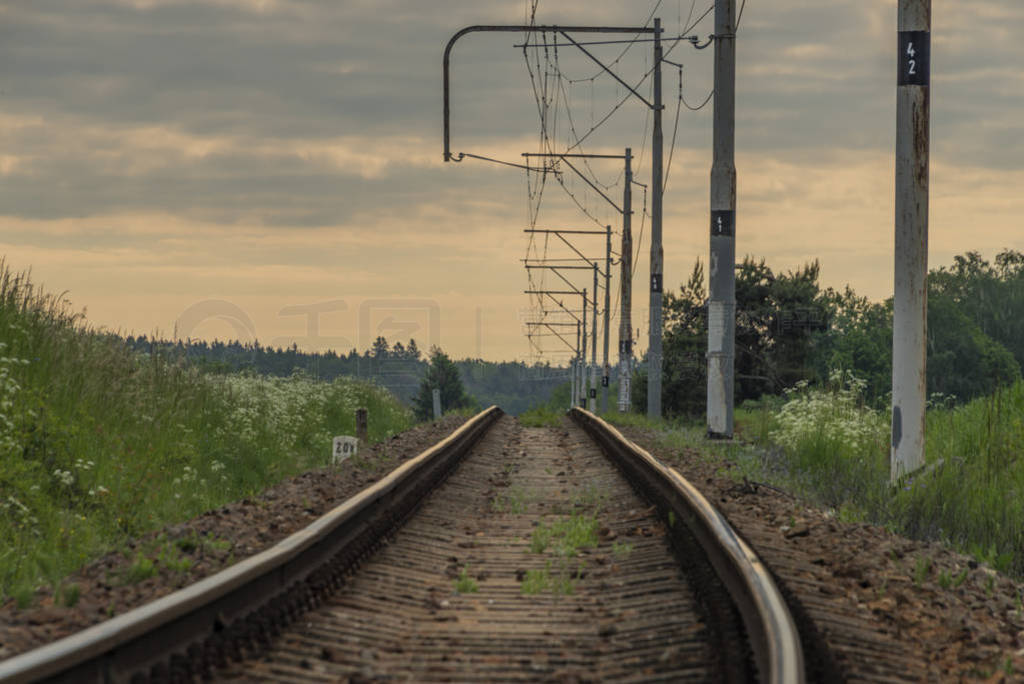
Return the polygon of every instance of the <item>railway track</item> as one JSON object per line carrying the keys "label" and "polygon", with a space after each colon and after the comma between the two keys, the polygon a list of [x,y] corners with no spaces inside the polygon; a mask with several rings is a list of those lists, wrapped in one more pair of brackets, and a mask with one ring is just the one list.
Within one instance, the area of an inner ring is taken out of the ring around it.
{"label": "railway track", "polygon": [[455,433],[281,544],[181,591],[61,641],[0,663],[0,681],[191,681],[197,679],[300,682],[319,681],[745,681],[802,682],[803,654],[793,621],[767,570],[713,508],[684,480],[586,411],[572,411],[573,424],[557,428],[525,428],[493,407],[473,418]]}

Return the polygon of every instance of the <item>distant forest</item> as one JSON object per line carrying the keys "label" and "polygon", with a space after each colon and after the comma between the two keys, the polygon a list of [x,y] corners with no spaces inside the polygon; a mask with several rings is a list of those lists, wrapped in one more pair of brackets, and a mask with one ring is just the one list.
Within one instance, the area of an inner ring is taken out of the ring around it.
{"label": "distant forest", "polygon": [[[339,376],[348,376],[371,380],[386,388],[407,404],[411,404],[429,364],[427,350],[421,350],[416,341],[389,343],[385,337],[377,337],[371,348],[361,353],[354,349],[343,355],[333,351],[310,353],[300,351],[296,344],[288,348],[264,347],[258,341],[250,343],[193,340],[179,341],[152,340],[144,336],[128,336],[125,341],[137,351],[148,353],[155,351],[184,357],[202,370],[212,373],[230,373],[246,371],[264,375],[287,376],[298,370],[314,378],[330,381]],[[479,359],[466,359],[455,362],[467,391],[481,408],[496,403],[507,412],[516,414],[549,400],[554,389],[568,380],[568,370],[547,364],[530,365],[520,362],[492,362]]]}
{"label": "distant forest", "polygon": [[[735,399],[740,402],[778,394],[800,382],[823,384],[834,370],[847,370],[866,382],[864,398],[876,406],[886,405],[891,384],[893,301],[872,302],[847,287],[841,291],[819,286],[820,267],[817,260],[790,272],[775,272],[763,261],[748,256],[736,266]],[[927,366],[928,392],[934,402],[962,403],[1018,381],[1024,364],[1024,252],[1003,249],[991,263],[973,251],[955,257],[952,265],[930,270],[928,281]],[[381,336],[365,351],[306,353],[293,346],[286,349],[265,347],[256,342],[155,341],[142,337],[127,337],[128,344],[142,352],[160,351],[183,356],[209,373],[251,372],[285,377],[298,370],[327,382],[341,375],[374,380],[411,406],[428,365],[427,354],[414,340],[390,343]],[[676,291],[665,292],[662,403],[666,415],[702,416],[706,397],[707,295],[703,265],[698,260],[688,280]],[[465,359],[455,362],[466,390],[481,408],[495,403],[514,415],[541,404],[563,406],[567,401],[568,370],[547,365]],[[646,360],[642,358],[631,388],[634,409],[642,412],[646,406]],[[562,390],[552,404],[556,387]]]}

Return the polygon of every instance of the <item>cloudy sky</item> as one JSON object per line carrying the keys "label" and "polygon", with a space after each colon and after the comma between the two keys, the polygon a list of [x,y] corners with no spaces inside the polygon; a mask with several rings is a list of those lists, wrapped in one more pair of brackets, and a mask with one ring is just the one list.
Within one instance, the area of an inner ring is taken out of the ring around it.
{"label": "cloudy sky", "polygon": [[[238,337],[309,348],[364,346],[377,335],[440,344],[457,357],[531,358],[521,322],[532,315],[523,257],[572,255],[564,248],[526,239],[525,227],[591,229],[620,222],[616,210],[568,170],[537,188],[538,175],[482,161],[442,162],[441,55],[447,39],[470,24],[521,24],[528,18],[530,0],[0,0],[0,255],[52,291],[66,291],[93,323],[115,330],[224,339]],[[778,271],[820,259],[823,283],[881,299],[892,294],[896,0],[748,0],[738,33],[737,132],[738,200],[737,252],[762,256]],[[937,266],[972,248],[990,258],[1001,248],[1024,249],[1020,218],[1024,212],[1024,5],[1018,0],[934,0],[930,264]],[[650,177],[649,112],[631,97],[588,136],[627,92],[573,47],[522,50],[523,34],[474,34],[459,41],[453,53],[452,149],[522,163],[521,152],[566,148],[586,135],[579,152],[615,154],[632,147],[641,184]],[[681,74],[685,103],[697,107],[711,91],[712,50],[696,51],[684,40],[673,48],[664,71],[666,154],[674,136],[665,202],[665,284],[678,287],[699,257],[706,260],[711,107],[676,114]],[[640,26],[655,12],[671,41],[710,6],[710,1],[539,0],[537,23]],[[650,43],[596,45],[589,48],[649,98]],[[635,187],[634,234],[643,223],[634,318],[643,326],[649,224],[642,219],[643,187]],[[622,193],[620,161],[596,160],[583,170],[618,203]],[[577,246],[589,255],[603,254],[603,239],[580,236]],[[690,32],[705,37],[713,30],[710,14]],[[540,344],[556,360],[557,339]],[[542,113],[550,141],[540,140]]]}

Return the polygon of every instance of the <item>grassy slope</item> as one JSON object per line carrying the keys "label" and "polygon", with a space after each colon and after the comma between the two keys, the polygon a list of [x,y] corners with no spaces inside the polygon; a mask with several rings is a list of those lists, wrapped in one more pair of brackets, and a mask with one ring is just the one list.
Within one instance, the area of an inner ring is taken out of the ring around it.
{"label": "grassy slope", "polygon": [[84,562],[144,532],[191,517],[211,507],[252,494],[281,479],[327,461],[332,435],[354,434],[354,408],[369,408],[371,442],[410,427],[412,415],[379,387],[347,379],[318,384],[302,376],[270,380],[249,376],[208,377],[183,363],[160,356],[146,357],[130,351],[115,339],[88,329],[81,316],[69,312],[67,301],[36,290],[25,275],[12,274],[0,260],[0,600],[14,595],[23,604],[39,584],[55,585]]}
{"label": "grassy slope", "polygon": [[[728,446],[727,455],[740,466],[726,471],[730,476],[780,485],[822,506],[835,509],[840,518],[873,522],[914,538],[944,541],[1005,572],[1024,577],[1024,381],[956,408],[938,407],[930,409],[927,416],[926,468],[893,489],[889,484],[889,416],[866,408],[848,378],[823,391],[806,389],[791,394],[787,403],[773,399],[756,408],[741,408],[736,411],[737,433],[749,443]],[[663,421],[648,426],[643,417],[610,415],[611,422],[644,425],[661,430],[661,438],[667,446],[703,448],[705,444],[703,425],[689,427]]]}

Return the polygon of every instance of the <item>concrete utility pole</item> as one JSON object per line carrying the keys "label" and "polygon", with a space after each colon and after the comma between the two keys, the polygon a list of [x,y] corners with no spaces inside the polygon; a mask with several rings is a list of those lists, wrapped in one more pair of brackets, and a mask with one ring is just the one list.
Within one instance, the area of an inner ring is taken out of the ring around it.
{"label": "concrete utility pole", "polygon": [[931,0],[898,0],[898,23],[897,131],[895,169],[895,275],[894,288],[891,483],[924,465],[926,378],[927,262],[928,235],[930,118],[930,52]]}
{"label": "concrete utility pole", "polygon": [[650,264],[650,311],[648,361],[648,417],[661,418],[662,356],[662,320],[663,276],[662,219],[663,171],[663,152],[661,74],[661,64],[663,56],[661,41],[661,20],[657,17],[654,21],[654,82],[652,161],[651,249]]}
{"label": "concrete utility pole", "polygon": [[735,240],[736,213],[736,172],[734,158],[735,93],[735,0],[715,0],[715,7],[713,155],[710,197],[711,220],[710,237],[707,376],[707,433],[710,438],[731,438],[733,434],[735,315]]}
{"label": "concrete utility pole", "polygon": [[610,301],[611,273],[611,225],[607,226],[605,270],[605,289],[603,335],[603,362],[601,408],[601,413],[607,413],[608,407],[608,394],[610,379],[609,352]]}
{"label": "concrete utility pole", "polygon": [[579,377],[580,355],[581,331],[582,324],[577,320],[576,335],[576,354],[573,365],[573,376],[571,405],[574,407],[579,405]]}
{"label": "concrete utility pole", "polygon": [[582,354],[580,362],[580,381],[579,385],[581,392],[579,406],[586,408],[586,401],[587,351],[587,335],[586,328],[588,305],[587,291],[585,287],[582,292],[583,307],[582,314]]}
{"label": "concrete utility pole", "polygon": [[596,263],[592,264],[593,274],[593,295],[592,334],[591,363],[589,376],[588,409],[592,412],[596,411],[597,401],[597,352],[598,308],[597,303],[598,281],[598,268]]}
{"label": "concrete utility pole", "polygon": [[632,368],[632,331],[631,308],[632,252],[631,223],[631,190],[633,179],[631,164],[631,148],[625,148],[625,161],[622,242],[621,247],[621,290],[620,297],[621,305],[619,339],[619,381],[618,410],[624,413],[629,411],[631,399],[630,392]]}

